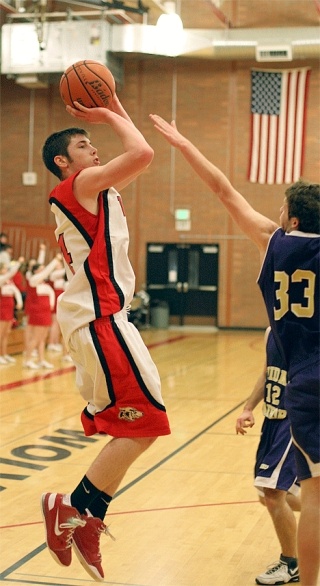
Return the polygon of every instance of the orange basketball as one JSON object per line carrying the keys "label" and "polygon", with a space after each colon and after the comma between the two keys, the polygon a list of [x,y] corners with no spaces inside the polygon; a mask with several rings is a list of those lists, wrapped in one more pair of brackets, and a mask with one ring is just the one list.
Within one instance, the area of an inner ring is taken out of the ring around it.
{"label": "orange basketball", "polygon": [[62,100],[67,105],[74,107],[75,100],[87,108],[102,107],[108,107],[113,98],[115,91],[115,81],[111,72],[106,66],[99,62],[91,60],[83,60],[75,63],[66,69],[61,78],[59,87]]}

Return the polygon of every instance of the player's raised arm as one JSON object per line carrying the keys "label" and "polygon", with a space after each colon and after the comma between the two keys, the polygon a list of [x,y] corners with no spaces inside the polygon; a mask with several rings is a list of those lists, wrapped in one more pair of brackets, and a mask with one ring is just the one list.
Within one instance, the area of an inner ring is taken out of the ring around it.
{"label": "player's raised arm", "polygon": [[[118,105],[117,112],[107,108],[87,108],[76,102],[77,109],[67,106],[68,113],[78,119],[91,124],[108,124],[122,142],[123,153],[102,165],[96,153],[91,153],[92,164],[84,165],[84,171],[77,176],[75,184],[75,190],[77,198],[85,198],[96,197],[99,192],[112,186],[120,190],[135,177],[145,170],[153,160],[153,150],[141,133],[128,116],[124,116],[125,110]],[[91,152],[97,150],[85,141],[84,148]]]}
{"label": "player's raised arm", "polygon": [[256,211],[252,207],[246,200],[233,186],[223,172],[219,169],[204,156],[193,143],[181,134],[178,130],[174,120],[170,124],[157,115],[151,113],[150,118],[155,128],[171,145],[179,150],[190,165],[199,176],[217,196],[226,208],[233,219],[244,233],[254,242],[263,254],[265,250],[270,236],[278,227],[276,223]]}
{"label": "player's raised arm", "polygon": [[108,105],[108,109],[118,114],[133,124],[132,120],[122,105],[116,93],[115,93],[113,98],[109,106]]}

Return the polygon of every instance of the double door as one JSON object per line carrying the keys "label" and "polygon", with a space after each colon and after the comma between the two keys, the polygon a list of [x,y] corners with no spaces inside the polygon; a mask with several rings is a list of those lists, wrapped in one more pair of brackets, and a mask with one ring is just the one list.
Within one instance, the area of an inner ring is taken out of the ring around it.
{"label": "double door", "polygon": [[151,302],[164,301],[168,302],[170,315],[179,317],[179,324],[183,325],[186,316],[205,316],[210,318],[210,323],[217,324],[218,308],[218,276],[219,244],[147,243],[147,291],[151,298]]}

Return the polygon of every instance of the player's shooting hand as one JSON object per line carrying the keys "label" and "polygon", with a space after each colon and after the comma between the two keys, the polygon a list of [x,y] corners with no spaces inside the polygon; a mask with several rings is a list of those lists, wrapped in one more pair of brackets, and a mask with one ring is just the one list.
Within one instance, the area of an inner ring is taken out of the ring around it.
{"label": "player's shooting hand", "polygon": [[122,107],[121,103],[116,93],[115,93],[112,99],[108,105],[108,109],[114,112],[118,112]]}
{"label": "player's shooting hand", "polygon": [[94,124],[108,124],[110,120],[110,116],[114,115],[110,109],[104,107],[88,108],[79,103],[75,101],[76,109],[68,105],[66,107],[66,111],[72,116],[78,119],[81,119],[89,123]]}
{"label": "player's shooting hand", "polygon": [[116,93],[115,93],[112,100],[108,106],[108,109],[118,115],[130,122],[132,125],[133,123],[130,117],[122,105]]}

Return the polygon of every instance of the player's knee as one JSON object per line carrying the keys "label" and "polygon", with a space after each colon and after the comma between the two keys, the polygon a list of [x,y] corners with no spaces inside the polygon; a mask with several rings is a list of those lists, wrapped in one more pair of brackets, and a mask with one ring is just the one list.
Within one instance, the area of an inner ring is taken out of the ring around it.
{"label": "player's knee", "polygon": [[261,505],[266,506],[266,504],[265,497],[260,495],[259,496],[259,501]]}
{"label": "player's knee", "polygon": [[281,491],[276,489],[265,489],[264,494],[265,504],[268,510],[272,511],[280,506],[283,500],[284,502],[287,494],[283,491]]}
{"label": "player's knee", "polygon": [[139,443],[140,447],[141,453],[146,450],[156,441],[157,437],[144,437],[142,438],[136,438],[136,441]]}

